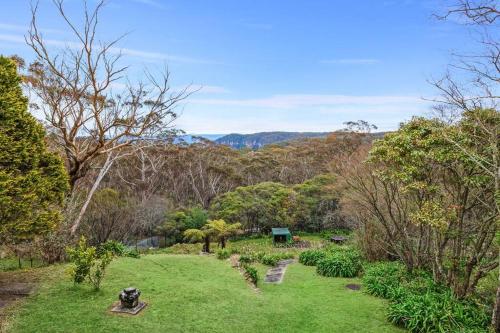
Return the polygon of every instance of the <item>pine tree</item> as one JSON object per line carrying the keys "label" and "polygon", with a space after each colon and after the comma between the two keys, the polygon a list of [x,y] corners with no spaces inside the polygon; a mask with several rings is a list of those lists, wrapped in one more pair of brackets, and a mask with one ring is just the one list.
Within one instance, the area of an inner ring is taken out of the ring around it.
{"label": "pine tree", "polygon": [[20,77],[17,73],[16,65],[11,59],[0,56],[0,241],[16,242],[29,240],[35,236],[47,233],[54,229],[61,220],[60,208],[68,185],[67,175],[63,164],[60,158],[47,150],[45,139],[45,131],[43,127],[28,111],[28,99],[23,96]]}

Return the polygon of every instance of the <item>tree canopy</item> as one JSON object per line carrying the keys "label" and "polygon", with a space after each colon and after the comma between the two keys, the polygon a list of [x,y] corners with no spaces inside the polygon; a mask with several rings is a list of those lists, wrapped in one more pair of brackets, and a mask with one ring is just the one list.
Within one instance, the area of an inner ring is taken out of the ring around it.
{"label": "tree canopy", "polygon": [[0,237],[5,241],[17,241],[28,240],[37,235],[47,233],[55,227],[61,219],[59,208],[64,198],[64,194],[68,187],[68,179],[61,159],[56,155],[48,151],[44,140],[45,132],[43,127],[28,111],[28,99],[22,95],[21,79],[17,73],[16,65],[12,60],[0,56],[0,148],[0,213]]}

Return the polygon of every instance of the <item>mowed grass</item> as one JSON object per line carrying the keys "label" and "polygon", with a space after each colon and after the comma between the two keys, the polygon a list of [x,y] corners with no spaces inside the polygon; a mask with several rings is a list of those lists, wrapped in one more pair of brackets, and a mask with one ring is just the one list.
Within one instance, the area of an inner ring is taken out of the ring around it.
{"label": "mowed grass", "polygon": [[[11,324],[10,332],[233,332],[344,332],[401,332],[385,320],[386,305],[383,300],[367,295],[360,291],[352,291],[345,288],[346,283],[360,282],[355,279],[326,278],[317,275],[314,268],[295,263],[289,266],[282,284],[274,285],[259,282],[260,292],[253,291],[237,270],[231,267],[228,261],[220,261],[211,256],[157,254],[144,256],[140,259],[120,258],[111,264],[101,290],[95,293],[88,285],[74,286],[64,274],[64,266],[55,266],[52,277],[41,286],[38,293],[25,301],[17,310]],[[149,304],[138,316],[115,315],[109,312],[110,305],[116,301],[120,290],[128,286],[138,287],[142,292],[141,299]],[[268,267],[258,266],[262,277]]]}

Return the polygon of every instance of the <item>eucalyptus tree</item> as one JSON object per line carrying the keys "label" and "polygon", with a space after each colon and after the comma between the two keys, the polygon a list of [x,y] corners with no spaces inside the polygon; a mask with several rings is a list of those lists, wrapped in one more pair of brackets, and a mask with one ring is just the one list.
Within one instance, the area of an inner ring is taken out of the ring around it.
{"label": "eucalyptus tree", "polygon": [[188,88],[179,91],[170,87],[170,74],[167,70],[157,76],[145,71],[145,80],[134,83],[128,72],[128,66],[123,65],[121,49],[117,46],[123,38],[118,38],[108,42],[99,40],[98,35],[100,16],[105,0],[99,0],[93,9],[89,9],[86,2],[82,15],[83,21],[80,29],[80,23],[70,17],[66,9],[64,0],[53,0],[56,11],[75,41],[66,44],[64,48],[55,51],[50,42],[45,39],[39,27],[37,6],[33,6],[30,29],[26,37],[26,42],[36,55],[36,60],[28,67],[27,84],[38,99],[37,107],[41,109],[65,157],[72,194],[79,181],[93,168],[101,169],[70,229],[73,234],[77,231],[84,212],[99,184],[114,162],[138,142],[144,143],[145,138],[155,137],[169,129],[177,117],[176,106],[189,95]]}

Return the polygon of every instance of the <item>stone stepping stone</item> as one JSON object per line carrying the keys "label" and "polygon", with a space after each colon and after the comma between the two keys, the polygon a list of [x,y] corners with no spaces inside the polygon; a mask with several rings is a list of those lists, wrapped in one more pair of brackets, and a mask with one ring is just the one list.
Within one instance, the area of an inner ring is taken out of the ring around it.
{"label": "stone stepping stone", "polygon": [[351,290],[352,290],[356,291],[361,289],[361,285],[357,284],[347,284],[346,287],[347,288]]}
{"label": "stone stepping stone", "polygon": [[31,283],[12,282],[2,283],[0,281],[0,309],[8,306],[19,299],[28,296],[32,294],[35,288],[35,285]]}
{"label": "stone stepping stone", "polygon": [[7,295],[26,296],[30,295],[34,290],[34,285],[30,283],[11,282],[9,283],[0,283],[0,295]]}
{"label": "stone stepping stone", "polygon": [[286,269],[286,267],[290,264],[294,262],[294,260],[292,259],[286,259],[288,260],[283,260],[279,261],[277,265],[274,267],[269,269],[266,274],[264,281],[264,282],[269,283],[276,283],[278,284],[282,282]]}

